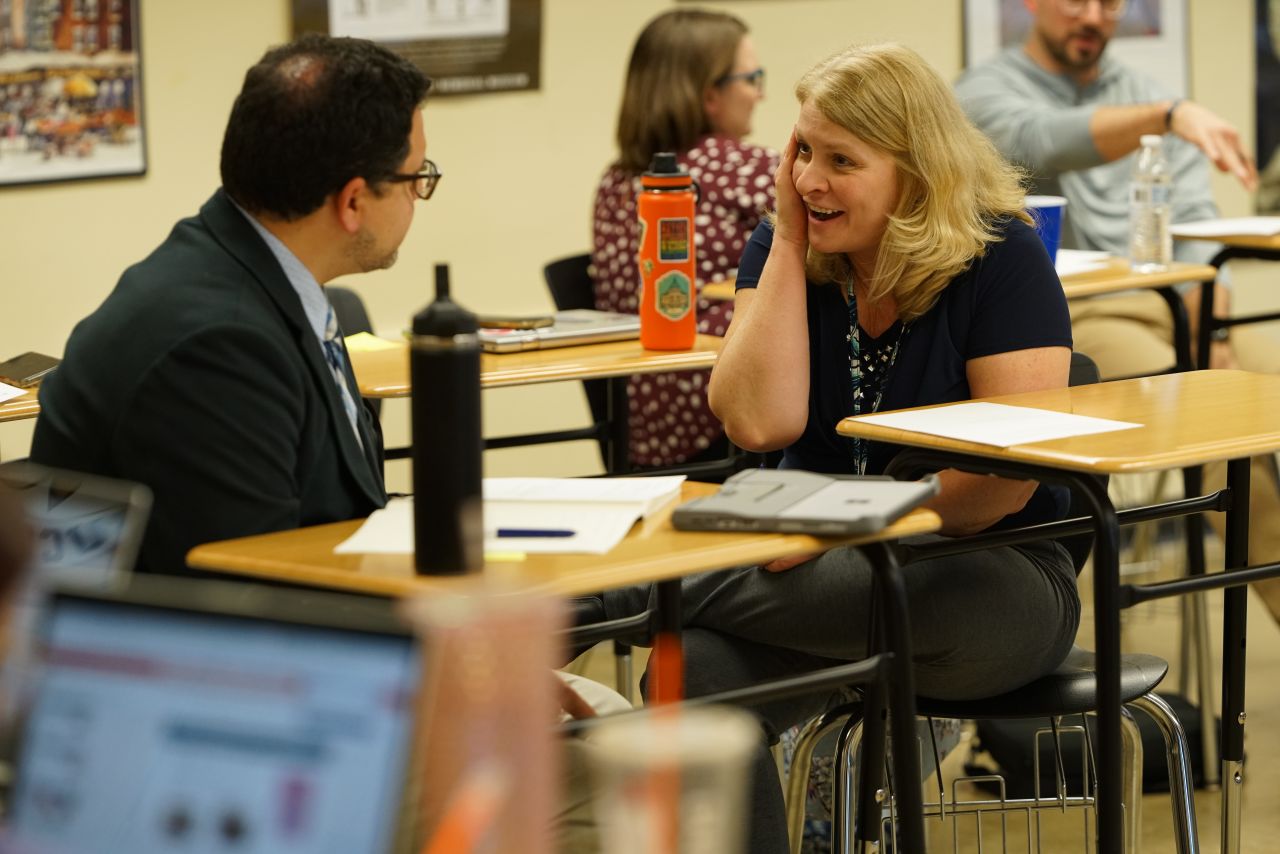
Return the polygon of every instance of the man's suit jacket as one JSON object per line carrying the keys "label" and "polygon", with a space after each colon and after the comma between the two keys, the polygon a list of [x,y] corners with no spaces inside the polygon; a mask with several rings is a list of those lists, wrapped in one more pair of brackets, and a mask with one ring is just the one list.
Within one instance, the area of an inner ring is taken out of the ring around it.
{"label": "man's suit jacket", "polygon": [[356,441],[330,369],[297,295],[271,251],[221,189],[193,217],[179,222],[164,243],[142,262],[128,269],[103,304],[73,330],[61,366],[42,383],[40,414],[30,456],[38,463],[145,483],[156,498],[138,564],[143,571],[185,572],[185,552],[202,542],[365,516],[387,501],[381,473],[382,439],[376,419],[362,405],[359,420],[364,449]]}

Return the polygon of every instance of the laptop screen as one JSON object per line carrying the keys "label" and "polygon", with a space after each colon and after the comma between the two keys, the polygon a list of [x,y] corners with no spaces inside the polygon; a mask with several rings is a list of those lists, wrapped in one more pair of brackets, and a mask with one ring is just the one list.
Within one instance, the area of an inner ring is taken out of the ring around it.
{"label": "laptop screen", "polygon": [[412,699],[419,675],[417,646],[410,636],[155,607],[107,597],[56,595],[42,625],[42,660],[20,744],[10,828],[15,840],[44,852],[127,851],[139,854],[195,851],[298,852],[390,852],[395,839],[410,748]]}
{"label": "laptop screen", "polygon": [[32,573],[41,584],[73,584],[104,588],[118,583],[132,569],[151,508],[151,491],[139,484],[48,468],[28,463],[15,463],[0,467],[0,481],[21,496],[27,516],[38,532],[38,546]]}

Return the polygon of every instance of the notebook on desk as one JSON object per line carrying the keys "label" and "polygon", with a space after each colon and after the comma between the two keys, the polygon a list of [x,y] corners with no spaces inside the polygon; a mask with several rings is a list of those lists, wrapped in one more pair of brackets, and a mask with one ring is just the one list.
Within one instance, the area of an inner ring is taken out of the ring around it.
{"label": "notebook on desk", "polygon": [[862,477],[827,475],[797,470],[750,469],[738,473],[727,479],[718,493],[682,504],[673,511],[672,522],[677,529],[703,531],[769,531],[836,536],[864,534],[881,530],[912,509],[937,494],[939,487],[935,477],[918,481],[898,481],[885,477]]}
{"label": "notebook on desk", "polygon": [[553,348],[619,340],[637,339],[639,335],[639,316],[586,309],[575,309],[555,312],[553,325],[532,329],[483,328],[478,332],[482,348],[489,352],[512,352]]}
{"label": "notebook on desk", "polygon": [[32,671],[29,710],[20,729],[9,815],[9,835],[27,851],[114,851],[149,854],[191,851],[268,851],[279,854],[326,851],[395,852],[413,850],[408,775],[414,697],[419,679],[419,643],[392,618],[390,602],[316,593],[300,603],[297,591],[168,578],[139,577],[117,592],[59,591],[53,595],[39,626],[39,664]]}

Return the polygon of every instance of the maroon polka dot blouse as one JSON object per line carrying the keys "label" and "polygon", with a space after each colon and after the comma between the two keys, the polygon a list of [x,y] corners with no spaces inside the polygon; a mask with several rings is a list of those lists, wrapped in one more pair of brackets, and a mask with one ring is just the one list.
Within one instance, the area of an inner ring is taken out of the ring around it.
{"label": "maroon polka dot blouse", "polygon": [[[694,226],[698,285],[734,276],[743,247],[765,211],[773,208],[776,199],[773,178],[780,157],[775,151],[720,136],[706,136],[678,158],[702,190]],[[681,463],[701,452],[722,435],[724,429],[706,405],[707,370],[631,377],[629,381],[629,452],[632,465],[648,467]],[[604,174],[595,198],[592,259],[597,309],[638,314],[640,280],[636,259],[640,236],[636,207],[640,176],[627,174],[615,165]],[[732,303],[698,299],[698,332],[723,337],[732,317]]]}

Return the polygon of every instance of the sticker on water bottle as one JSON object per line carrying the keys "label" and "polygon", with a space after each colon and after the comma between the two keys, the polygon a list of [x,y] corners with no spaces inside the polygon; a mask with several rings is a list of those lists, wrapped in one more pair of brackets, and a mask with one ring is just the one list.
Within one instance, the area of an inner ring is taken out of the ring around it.
{"label": "sticker on water bottle", "polygon": [[655,297],[655,308],[659,314],[671,321],[679,321],[689,313],[692,305],[692,289],[689,277],[679,271],[672,271],[660,277],[655,283],[654,289]]}
{"label": "sticker on water bottle", "polygon": [[664,263],[668,262],[675,263],[688,261],[690,257],[690,220],[686,218],[661,218],[658,222],[659,226],[658,241],[658,260]]}

